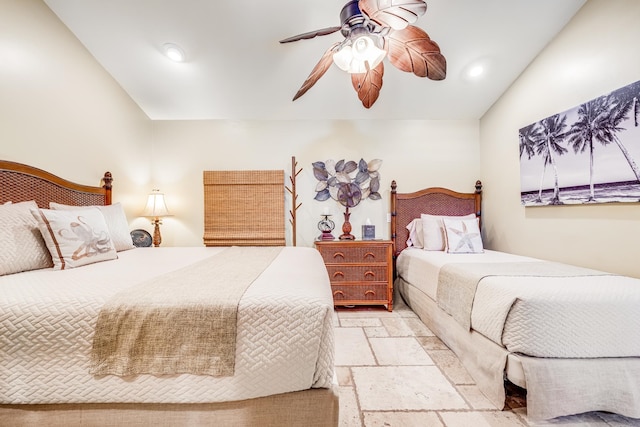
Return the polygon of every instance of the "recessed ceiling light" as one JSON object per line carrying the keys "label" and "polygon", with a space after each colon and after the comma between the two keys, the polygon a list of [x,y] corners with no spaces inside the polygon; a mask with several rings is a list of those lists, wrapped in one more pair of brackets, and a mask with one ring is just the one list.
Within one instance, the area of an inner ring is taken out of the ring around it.
{"label": "recessed ceiling light", "polygon": [[490,68],[491,61],[487,58],[482,58],[473,61],[467,66],[463,69],[462,76],[465,79],[471,81],[477,81],[481,79],[486,75]]}
{"label": "recessed ceiling light", "polygon": [[183,62],[185,59],[185,55],[184,50],[177,45],[172,43],[165,43],[163,47],[164,54],[170,59],[176,62]]}
{"label": "recessed ceiling light", "polygon": [[477,77],[484,73],[484,67],[481,65],[475,65],[468,70],[468,75],[471,77]]}

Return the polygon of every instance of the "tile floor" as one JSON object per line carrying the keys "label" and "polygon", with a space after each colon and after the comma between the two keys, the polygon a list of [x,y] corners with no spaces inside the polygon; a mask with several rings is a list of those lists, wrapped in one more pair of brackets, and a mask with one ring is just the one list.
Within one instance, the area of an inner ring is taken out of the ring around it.
{"label": "tile floor", "polygon": [[335,317],[336,331],[336,366],[340,390],[340,427],[432,427],[471,427],[542,426],[560,425],[565,426],[640,426],[640,421],[600,412],[560,418],[541,423],[533,423],[527,420],[524,391],[515,388],[508,393],[507,409],[499,411],[483,396],[455,355],[435,336],[401,300],[396,297],[393,313],[381,307],[337,308]]}

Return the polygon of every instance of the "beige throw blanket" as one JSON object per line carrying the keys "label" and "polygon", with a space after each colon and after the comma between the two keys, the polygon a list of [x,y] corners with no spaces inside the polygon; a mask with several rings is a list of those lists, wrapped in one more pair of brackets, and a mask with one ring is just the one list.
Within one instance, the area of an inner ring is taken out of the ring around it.
{"label": "beige throw blanket", "polygon": [[559,263],[540,261],[528,262],[465,263],[452,263],[443,265],[439,271],[438,284],[436,295],[438,306],[453,317],[457,322],[468,330],[471,330],[471,312],[478,283],[484,278],[490,276],[526,276],[559,277],[605,275],[609,273]]}
{"label": "beige throw blanket", "polygon": [[117,294],[103,306],[99,314],[94,337],[90,372],[95,375],[113,374],[121,376],[141,374],[168,375],[185,373],[218,376],[229,376],[234,374],[236,339],[236,316],[240,299],[252,282],[268,267],[281,251],[282,247],[230,247],[215,255],[186,267],[160,276]]}

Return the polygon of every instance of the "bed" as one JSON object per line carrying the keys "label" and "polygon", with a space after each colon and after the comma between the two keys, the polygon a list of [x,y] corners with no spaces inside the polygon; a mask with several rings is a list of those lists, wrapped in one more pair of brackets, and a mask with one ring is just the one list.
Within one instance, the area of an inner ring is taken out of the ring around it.
{"label": "bed", "polygon": [[606,411],[640,419],[640,280],[599,271],[489,250],[481,246],[481,183],[476,181],[475,192],[461,193],[443,188],[429,188],[410,193],[397,193],[397,183],[393,181],[391,191],[391,235],[394,243],[395,287],[398,293],[427,326],[455,353],[488,399],[501,410],[505,406],[505,387],[511,383],[526,389],[528,417],[534,421],[593,411]]}
{"label": "bed", "polygon": [[134,248],[121,205],[112,201],[112,175],[106,172],[99,186],[78,185],[26,164],[0,161],[0,243],[2,247],[0,277],[0,425],[262,425],[336,426],[338,422],[338,396],[334,373],[333,304],[328,277],[320,255],[312,248],[274,246],[268,247],[188,247]]}

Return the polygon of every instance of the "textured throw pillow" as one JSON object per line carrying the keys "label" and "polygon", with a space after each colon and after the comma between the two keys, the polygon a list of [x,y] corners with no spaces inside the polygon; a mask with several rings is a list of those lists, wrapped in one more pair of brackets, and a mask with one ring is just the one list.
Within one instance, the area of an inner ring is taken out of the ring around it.
{"label": "textured throw pillow", "polygon": [[444,218],[457,219],[474,219],[476,218],[475,214],[471,214],[463,216],[442,216],[438,215],[422,214],[421,217],[423,228],[424,250],[442,251],[445,250],[445,233],[443,221]]}
{"label": "textured throw pillow", "polygon": [[19,272],[52,267],[52,260],[38,227],[37,221],[32,217],[31,209],[37,209],[37,204],[33,201],[14,203],[0,205],[0,276]]}
{"label": "textured throw pillow", "polygon": [[409,237],[406,243],[407,247],[424,248],[423,237],[423,227],[421,218],[416,218],[409,223],[406,228],[409,232]]}
{"label": "textured throw pillow", "polygon": [[130,234],[128,222],[122,206],[119,202],[111,205],[101,206],[72,206],[50,202],[50,208],[56,210],[73,210],[91,208],[98,208],[102,213],[104,217],[112,240],[115,248],[118,252],[135,248],[132,238]]}
{"label": "textured throw pillow", "polygon": [[85,208],[74,210],[63,210],[33,209],[31,212],[38,222],[38,226],[53,260],[54,269],[63,270],[102,261],[111,260],[117,258],[117,254],[113,244],[102,212],[96,208]]}
{"label": "textured throw pillow", "polygon": [[455,219],[443,218],[443,222],[445,230],[446,240],[446,251],[450,253],[480,253],[484,252],[482,239],[477,219]]}

